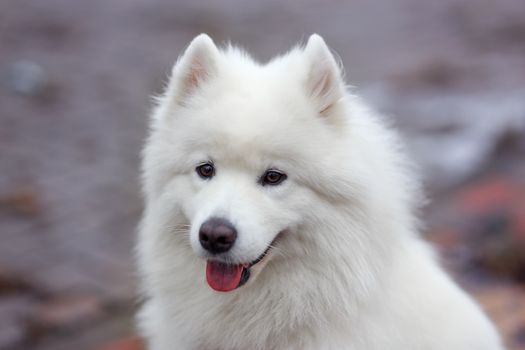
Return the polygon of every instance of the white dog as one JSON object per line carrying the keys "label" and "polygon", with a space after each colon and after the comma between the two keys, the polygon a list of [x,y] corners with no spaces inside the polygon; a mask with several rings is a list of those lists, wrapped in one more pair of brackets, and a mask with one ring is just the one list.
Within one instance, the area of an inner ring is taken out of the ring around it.
{"label": "white dog", "polygon": [[139,317],[140,327],[152,350],[325,350],[493,350],[502,349],[498,335],[482,311],[438,266],[431,248],[418,237],[414,208],[419,200],[418,185],[403,156],[396,136],[361,100],[346,91],[339,66],[321,37],[313,34],[305,45],[262,65],[234,46],[219,50],[206,34],[195,38],[175,66],[167,89],[160,99],[151,121],[151,132],[144,151],[143,175],[146,204],[137,248],[145,302]]}

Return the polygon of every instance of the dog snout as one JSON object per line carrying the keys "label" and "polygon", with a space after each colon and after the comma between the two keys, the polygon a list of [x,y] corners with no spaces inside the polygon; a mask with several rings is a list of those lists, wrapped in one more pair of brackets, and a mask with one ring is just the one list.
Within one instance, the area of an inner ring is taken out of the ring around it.
{"label": "dog snout", "polygon": [[211,253],[217,254],[229,251],[233,246],[237,237],[237,232],[234,226],[228,220],[221,218],[210,218],[201,225],[199,233],[199,240],[202,247]]}

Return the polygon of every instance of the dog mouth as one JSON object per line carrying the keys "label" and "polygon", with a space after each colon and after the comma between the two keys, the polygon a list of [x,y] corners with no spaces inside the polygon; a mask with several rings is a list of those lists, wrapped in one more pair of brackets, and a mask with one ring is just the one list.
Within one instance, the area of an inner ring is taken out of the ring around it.
{"label": "dog mouth", "polygon": [[255,265],[262,261],[268,254],[272,245],[269,245],[265,251],[256,259],[248,263],[242,264],[230,264],[215,260],[208,260],[206,267],[206,280],[210,287],[215,290],[221,292],[228,292],[238,288],[247,283],[250,277],[250,269]]}

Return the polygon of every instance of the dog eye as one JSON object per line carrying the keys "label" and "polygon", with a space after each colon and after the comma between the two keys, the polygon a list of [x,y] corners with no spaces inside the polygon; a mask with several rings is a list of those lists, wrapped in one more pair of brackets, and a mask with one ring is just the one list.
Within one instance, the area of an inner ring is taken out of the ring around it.
{"label": "dog eye", "polygon": [[287,177],[287,175],[279,171],[275,170],[267,170],[263,175],[261,179],[261,183],[263,186],[266,185],[278,185],[284,181]]}
{"label": "dog eye", "polygon": [[212,178],[215,174],[215,169],[212,163],[204,163],[198,166],[195,169],[197,173],[202,179],[208,179]]}

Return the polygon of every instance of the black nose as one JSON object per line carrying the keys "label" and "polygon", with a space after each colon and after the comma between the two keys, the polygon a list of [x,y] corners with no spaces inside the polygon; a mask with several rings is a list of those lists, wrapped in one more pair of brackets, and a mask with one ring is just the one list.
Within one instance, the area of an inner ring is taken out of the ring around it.
{"label": "black nose", "polygon": [[216,254],[225,252],[231,249],[235,242],[237,235],[236,230],[230,222],[221,218],[210,218],[201,225],[199,233],[199,240],[203,248],[212,253]]}

